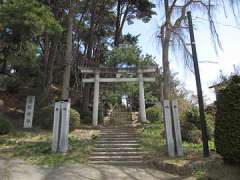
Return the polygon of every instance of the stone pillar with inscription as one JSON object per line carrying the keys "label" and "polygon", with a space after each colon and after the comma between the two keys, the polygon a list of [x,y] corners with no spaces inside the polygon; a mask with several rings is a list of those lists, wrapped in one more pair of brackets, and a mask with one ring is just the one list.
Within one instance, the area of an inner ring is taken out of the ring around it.
{"label": "stone pillar with inscription", "polygon": [[33,116],[34,112],[35,96],[27,96],[26,103],[25,113],[24,122],[24,128],[32,128]]}
{"label": "stone pillar with inscription", "polygon": [[172,102],[172,106],[173,118],[174,126],[175,142],[177,156],[183,156],[182,139],[181,132],[180,119],[179,121],[178,105],[177,100],[173,100]]}
{"label": "stone pillar with inscription", "polygon": [[67,152],[68,148],[68,140],[69,128],[70,110],[70,102],[61,101],[55,103],[54,114],[53,134],[52,145],[52,151],[54,152],[58,152],[63,153]]}
{"label": "stone pillar with inscription", "polygon": [[164,110],[164,119],[165,117],[164,121],[165,127],[166,141],[167,145],[168,153],[170,157],[174,157],[175,155],[174,141],[173,134],[171,114],[170,104],[168,100],[164,100],[164,106],[163,104]]}

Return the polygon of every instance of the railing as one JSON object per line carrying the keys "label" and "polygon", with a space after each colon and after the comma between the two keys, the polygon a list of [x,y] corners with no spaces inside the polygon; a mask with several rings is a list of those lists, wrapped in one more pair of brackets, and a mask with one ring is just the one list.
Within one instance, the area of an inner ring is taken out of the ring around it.
{"label": "railing", "polygon": [[[109,111],[107,116],[109,119],[109,121],[111,121],[113,112],[117,106],[117,105],[116,103],[110,111]],[[106,123],[104,120],[104,125]]]}

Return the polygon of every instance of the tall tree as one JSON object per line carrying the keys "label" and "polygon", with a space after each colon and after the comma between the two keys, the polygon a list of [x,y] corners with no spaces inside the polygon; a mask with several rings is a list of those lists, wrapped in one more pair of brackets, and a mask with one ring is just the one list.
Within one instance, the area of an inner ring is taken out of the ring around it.
{"label": "tall tree", "polygon": [[71,66],[72,58],[72,45],[73,37],[72,33],[73,27],[73,19],[74,15],[73,10],[73,5],[72,0],[69,0],[68,18],[67,19],[67,32],[66,49],[64,61],[64,67],[63,82],[61,98],[63,100],[68,100],[69,96],[70,84]]}
{"label": "tall tree", "polygon": [[121,43],[122,31],[125,23],[128,22],[128,24],[132,24],[134,23],[133,20],[135,19],[139,19],[146,23],[147,22],[151,19],[152,15],[156,14],[153,10],[155,7],[155,5],[148,0],[117,0],[116,11],[117,9],[116,15],[115,32],[114,41],[114,45],[117,46]]}
{"label": "tall tree", "polygon": [[213,39],[214,45],[218,44],[221,48],[221,44],[214,24],[213,17],[213,11],[215,7],[214,4],[214,0],[164,0],[160,0],[161,6],[162,4],[165,10],[164,15],[165,19],[160,29],[160,35],[157,36],[160,37],[160,41],[162,46],[162,53],[163,75],[163,91],[164,99],[170,99],[170,77],[169,58],[169,54],[170,48],[175,49],[177,48],[183,52],[185,60],[186,65],[189,65],[191,54],[186,44],[189,38],[185,38],[188,32],[187,29],[186,14],[188,10],[193,10],[208,16],[209,20],[209,25],[211,34]]}

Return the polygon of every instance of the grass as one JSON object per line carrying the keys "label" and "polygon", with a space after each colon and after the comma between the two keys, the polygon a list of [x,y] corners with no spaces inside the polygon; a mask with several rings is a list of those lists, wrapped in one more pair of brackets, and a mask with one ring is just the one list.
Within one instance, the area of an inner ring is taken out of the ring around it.
{"label": "grass", "polygon": [[[210,178],[211,179],[216,179],[223,180],[228,179],[235,180],[239,180],[240,174],[240,165],[234,164],[225,163],[217,158],[213,157],[217,154],[216,153],[211,153],[214,155],[208,158],[203,158],[202,148],[202,144],[198,144],[183,142],[184,156],[182,157],[176,157],[174,158],[168,157],[166,149],[164,134],[164,126],[162,122],[159,121],[152,123],[147,127],[142,130],[140,134],[140,141],[143,148],[146,153],[145,158],[150,160],[159,159],[159,161],[163,161],[172,164],[179,165],[187,163],[198,162],[206,162],[200,166],[197,166],[194,170],[192,174],[197,180],[202,180]],[[209,149],[213,151],[215,149],[213,141],[209,141]]]}
{"label": "grass", "polygon": [[[163,157],[167,156],[166,146],[164,134],[164,125],[161,121],[157,121],[152,123],[151,123],[149,127],[144,128],[140,134],[140,141],[142,146],[147,154],[146,155],[146,156],[151,157]],[[185,142],[183,142],[183,146],[184,152],[185,154],[184,159],[188,159],[193,157],[194,156],[202,156],[202,144],[197,144]],[[215,149],[213,141],[209,141],[209,148],[213,150]]]}
{"label": "grass", "polygon": [[[166,146],[164,134],[164,125],[161,121],[157,121],[153,123],[152,123],[147,127],[143,128],[143,129],[140,134],[140,139],[139,139],[144,150],[146,152],[145,157],[148,160],[154,160],[158,159],[163,162],[168,163],[179,166],[187,164],[191,164],[193,162],[200,161],[204,161],[202,150],[202,144],[196,144],[192,143],[184,142],[183,143],[184,156],[180,157],[176,157],[172,158],[168,156]],[[200,169],[200,167],[194,171],[192,175],[198,179],[202,179],[205,175],[205,169],[201,167]],[[214,143],[211,141],[209,141],[209,145],[210,149],[214,149]]]}
{"label": "grass", "polygon": [[165,145],[165,140],[162,135],[163,133],[163,124],[158,121],[151,124],[150,127],[144,128],[140,134],[140,138],[139,139],[141,144],[143,148],[146,153],[146,158],[156,157],[160,157],[166,154]]}
{"label": "grass", "polygon": [[28,132],[20,132],[10,133],[9,135],[1,136],[0,139],[0,157],[19,158],[27,161],[31,163],[31,164],[40,165],[52,166],[52,167],[64,164],[73,163],[86,163],[90,154],[94,147],[94,139],[96,132],[89,130],[79,130],[70,133],[69,138],[69,149],[68,153],[64,154],[58,153],[51,153],[51,132],[42,132],[38,133]]}

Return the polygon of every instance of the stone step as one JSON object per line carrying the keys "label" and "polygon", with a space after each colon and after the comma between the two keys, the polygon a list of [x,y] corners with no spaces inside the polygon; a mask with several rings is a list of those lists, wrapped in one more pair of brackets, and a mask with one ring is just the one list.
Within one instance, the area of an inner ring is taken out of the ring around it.
{"label": "stone step", "polygon": [[137,133],[133,132],[132,133],[124,132],[119,133],[117,132],[102,132],[98,134],[101,136],[102,135],[129,135],[127,136],[135,135],[136,137]]}
{"label": "stone step", "polygon": [[88,159],[90,159],[90,161],[141,161],[143,159],[142,156],[92,156]]}
{"label": "stone step", "polygon": [[104,135],[136,135],[134,136],[139,135],[135,132],[103,132],[99,133],[99,136]]}
{"label": "stone step", "polygon": [[141,146],[137,143],[130,143],[132,144],[128,143],[130,144],[125,143],[123,144],[124,143],[120,144],[115,144],[111,143],[113,144],[97,144],[96,147],[113,147],[117,148],[126,147],[139,147]]}
{"label": "stone step", "polygon": [[99,133],[116,133],[114,134],[119,133],[117,134],[121,133],[125,133],[136,134],[136,131],[130,130],[103,130]]}
{"label": "stone step", "polygon": [[138,147],[137,148],[135,147],[96,147],[95,150],[95,152],[142,152],[142,148]]}
{"label": "stone step", "polygon": [[96,140],[96,144],[111,144],[109,143],[114,144],[133,144],[140,143],[136,140],[127,140],[123,141],[117,140],[110,140],[106,141],[102,140],[98,140],[97,142]]}
{"label": "stone step", "polygon": [[129,132],[127,131],[134,132],[135,132],[135,129],[133,128],[127,127],[123,127],[119,128],[113,127],[115,128],[111,128],[101,129],[101,131],[126,131]]}
{"label": "stone step", "polygon": [[129,141],[133,140],[137,140],[137,138],[135,137],[100,137],[96,140],[101,141],[111,141],[115,140],[113,141],[118,140],[120,141],[131,140]]}
{"label": "stone step", "polygon": [[103,135],[98,138],[137,138],[137,135]]}
{"label": "stone step", "polygon": [[139,156],[144,154],[143,152],[139,151],[134,151],[130,152],[126,151],[124,152],[94,152],[90,155],[97,156],[130,156],[128,155],[133,156]]}
{"label": "stone step", "polygon": [[143,161],[90,161],[91,164],[97,164],[108,165],[123,166],[141,166],[143,163]]}
{"label": "stone step", "polygon": [[104,133],[115,134],[137,134],[137,131],[129,130],[102,130],[100,133],[100,134]]}
{"label": "stone step", "polygon": [[136,141],[135,143],[139,143],[139,140],[135,138],[99,138],[99,140],[98,138],[96,142],[100,142],[104,141],[109,142],[116,142],[120,141],[121,142]]}

